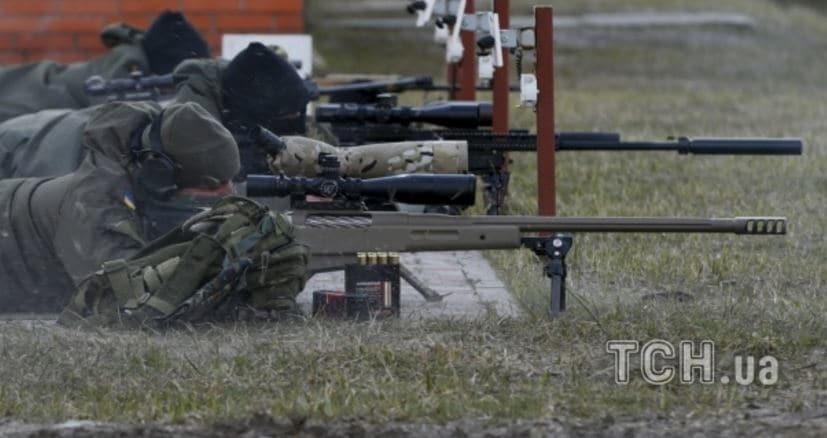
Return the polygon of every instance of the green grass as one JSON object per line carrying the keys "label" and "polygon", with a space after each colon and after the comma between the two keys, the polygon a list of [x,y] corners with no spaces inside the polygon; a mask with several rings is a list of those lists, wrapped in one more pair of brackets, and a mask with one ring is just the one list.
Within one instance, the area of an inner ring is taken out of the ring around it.
{"label": "green grass", "polygon": [[[824,116],[827,111],[827,93],[820,76],[825,66],[818,52],[823,50],[824,18],[753,1],[760,9],[749,9],[763,25],[746,33],[709,29],[719,44],[691,35],[676,37],[667,31],[648,31],[593,50],[558,48],[556,101],[558,130],[616,130],[633,139],[655,139],[673,135],[718,136],[795,136],[805,138],[805,157],[696,157],[665,154],[559,153],[557,165],[558,215],[730,216],[760,214],[789,216],[791,234],[782,238],[755,238],[732,236],[578,236],[570,262],[571,309],[566,318],[579,319],[578,329],[591,325],[600,328],[563,335],[558,348],[575,338],[597,350],[605,339],[713,339],[722,353],[774,354],[782,363],[783,384],[770,389],[702,388],[671,383],[662,391],[647,386],[619,387],[587,381],[589,412],[642,414],[652,409],[666,416],[684,412],[710,412],[742,409],[750,403],[782,410],[796,410],[823,406],[824,366],[817,362],[825,346],[827,301],[822,294],[826,278],[824,238],[827,195]],[[531,255],[490,254],[492,259],[528,311],[539,318],[548,298]],[[533,156],[515,156],[512,212],[530,213],[536,210],[536,176]],[[695,298],[689,303],[642,301],[643,296],[658,292],[687,292]],[[518,111],[514,123],[531,127],[533,115]],[[583,361],[583,376],[591,376],[598,367]]]}
{"label": "green grass", "polygon": [[317,420],[361,419],[369,422],[406,421],[441,422],[463,417],[492,422],[524,418],[571,417],[585,419],[604,416],[640,415],[645,410],[672,416],[685,408],[698,415],[740,408],[746,399],[760,403],[783,398],[782,410],[812,404],[811,396],[796,390],[805,379],[823,388],[825,376],[807,377],[808,371],[783,370],[781,385],[769,389],[695,386],[648,387],[637,378],[630,386],[617,386],[612,382],[611,360],[593,340],[610,335],[635,338],[662,337],[734,338],[738,334],[740,342],[722,345],[729,351],[759,355],[768,353],[783,356],[821,343],[810,334],[787,345],[786,341],[813,328],[809,322],[785,323],[773,320],[748,327],[736,322],[742,317],[757,317],[752,309],[731,310],[726,327],[737,332],[730,334],[689,320],[677,306],[660,307],[661,317],[644,325],[628,326],[632,318],[645,316],[652,311],[622,304],[599,323],[576,313],[557,321],[504,320],[405,322],[369,326],[312,322],[290,326],[221,328],[206,331],[149,336],[139,333],[80,333],[43,327],[30,329],[8,328],[3,330],[0,414],[20,420],[51,422],[69,418],[127,422],[204,423],[229,421],[261,412],[296,421],[306,418]]}
{"label": "green grass", "polygon": [[[801,7],[754,0],[714,1],[555,1],[557,13],[650,9],[721,10],[749,13],[760,24],[750,31],[724,28],[590,32],[586,36],[592,50],[573,43],[571,30],[558,31],[556,99],[558,130],[619,130],[626,139],[660,139],[670,135],[719,136],[801,136],[806,142],[805,157],[701,157],[662,153],[559,153],[558,158],[558,206],[560,215],[731,216],[744,215],[787,215],[790,233],[783,237],[657,235],[577,235],[569,261],[570,308],[564,317],[551,321],[544,317],[549,288],[535,257],[525,251],[487,253],[526,311],[516,320],[491,316],[475,321],[443,320],[356,324],[313,321],[291,325],[221,327],[170,333],[79,332],[51,327],[7,324],[0,329],[0,417],[26,421],[54,422],[71,418],[133,422],[206,423],[244,418],[260,413],[288,419],[435,422],[469,418],[489,423],[520,419],[559,419],[576,423],[612,418],[660,416],[678,421],[747,412],[756,406],[783,413],[824,409],[827,390],[827,297],[827,253],[824,241],[827,222],[827,84],[824,80],[827,18]],[[612,357],[604,352],[607,339],[715,340],[719,374],[731,370],[732,354],[775,355],[781,363],[780,381],[776,386],[686,385],[649,386],[634,372],[631,385],[617,386],[612,379]],[[331,71],[438,73],[442,52],[416,33],[375,34],[332,32],[315,23],[316,42]],[[533,155],[514,156],[511,212],[529,214],[536,210],[536,176]],[[681,291],[694,297],[690,302],[642,300],[647,294]],[[514,127],[535,127],[531,110],[513,110]],[[524,1],[515,1],[515,10],[527,10]]]}

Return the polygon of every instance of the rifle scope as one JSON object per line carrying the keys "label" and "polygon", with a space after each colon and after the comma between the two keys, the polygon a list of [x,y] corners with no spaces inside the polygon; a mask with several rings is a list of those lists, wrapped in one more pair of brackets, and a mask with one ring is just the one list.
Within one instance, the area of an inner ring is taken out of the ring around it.
{"label": "rifle scope", "polygon": [[107,80],[100,76],[90,76],[84,83],[84,90],[87,95],[92,96],[107,96],[114,93],[135,92],[156,88],[171,88],[175,85],[172,74],[160,75],[148,75],[134,74],[128,78],[120,78]]}
{"label": "rifle scope", "polygon": [[434,103],[419,107],[397,106],[390,107],[370,104],[361,105],[357,104],[325,104],[317,106],[314,119],[318,122],[326,122],[334,124],[361,124],[370,123],[407,125],[411,123],[426,123],[453,128],[475,128],[483,126],[491,126],[493,109],[490,102],[450,101]]}
{"label": "rifle scope", "polygon": [[397,92],[416,89],[427,90],[433,87],[433,79],[429,76],[414,76],[386,81],[356,81],[352,83],[330,86],[320,87],[318,92],[322,95],[333,95],[347,93],[358,92],[376,94]]}
{"label": "rifle scope", "polygon": [[337,199],[348,199],[352,200],[367,198],[384,202],[398,202],[414,204],[427,204],[469,206],[474,204],[476,189],[476,179],[475,175],[457,174],[404,174],[368,179],[342,178],[335,179],[292,177],[265,175],[247,175],[247,197],[277,197],[314,195]]}

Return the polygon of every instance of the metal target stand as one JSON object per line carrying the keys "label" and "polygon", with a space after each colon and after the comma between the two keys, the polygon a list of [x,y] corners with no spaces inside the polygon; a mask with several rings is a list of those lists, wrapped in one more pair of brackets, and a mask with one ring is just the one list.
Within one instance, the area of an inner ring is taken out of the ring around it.
{"label": "metal target stand", "polygon": [[[537,171],[538,215],[556,216],[556,164],[555,160],[556,142],[554,100],[553,8],[549,6],[534,6],[534,48],[536,59],[536,102],[534,106],[536,120],[537,142]],[[523,245],[540,255],[547,257],[546,275],[551,279],[551,295],[549,310],[550,316],[559,316],[565,309],[565,280],[567,271],[565,257],[573,244],[572,236],[561,234],[524,239]],[[451,87],[449,95],[452,100],[476,100],[477,72],[478,70],[476,24],[468,30],[464,29],[460,32],[463,49],[461,61],[447,65],[447,82]],[[502,66],[494,69],[491,85],[493,96],[493,133],[498,134],[509,133],[510,95],[509,47],[502,47]],[[498,19],[499,29],[510,30],[510,0],[493,0],[494,12]],[[455,18],[454,25],[465,27],[465,18],[476,16],[474,0],[465,0],[464,16]],[[486,184],[508,184],[509,173],[506,165],[495,181],[486,181]],[[511,41],[513,45],[520,41]]]}

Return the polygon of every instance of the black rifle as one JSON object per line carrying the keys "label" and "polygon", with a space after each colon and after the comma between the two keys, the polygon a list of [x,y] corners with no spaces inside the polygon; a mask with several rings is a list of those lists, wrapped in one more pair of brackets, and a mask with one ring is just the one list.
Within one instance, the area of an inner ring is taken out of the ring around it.
{"label": "black rifle", "polygon": [[[330,96],[330,103],[354,103],[361,104],[376,103],[380,101],[380,95],[387,93],[397,93],[405,91],[458,91],[460,87],[447,84],[435,84],[431,76],[412,76],[386,81],[374,81],[357,79],[349,83],[339,85],[322,87],[319,88],[320,94]],[[476,91],[490,91],[491,87],[477,86]],[[509,85],[510,91],[520,91],[519,85]]]}
{"label": "black rifle", "polygon": [[[469,171],[482,177],[485,183],[485,195],[488,214],[497,214],[503,204],[510,174],[502,170],[506,165],[506,153],[511,152],[525,152],[536,151],[537,136],[525,130],[512,130],[505,134],[496,134],[488,129],[468,129],[490,125],[491,105],[486,102],[446,102],[418,107],[405,107],[389,106],[381,102],[376,105],[330,104],[317,106],[315,120],[337,140],[339,146],[351,146],[365,144],[402,141],[463,140],[467,142]],[[657,142],[622,141],[619,132],[561,132],[556,134],[556,149],[560,151],[674,151],[680,154],[729,155],[801,155],[803,147],[801,139],[790,138],[700,138],[680,137]],[[422,129],[422,123],[445,126],[450,128]]]}
{"label": "black rifle", "polygon": [[84,83],[84,91],[89,96],[105,98],[105,102],[118,101],[132,101],[151,100],[156,101],[171,97],[175,91],[175,85],[172,74],[160,75],[144,75],[141,71],[135,70],[128,78],[106,79],[100,76],[91,76]]}
{"label": "black rifle", "polygon": [[[406,127],[412,124],[426,123],[449,128],[474,128],[491,126],[493,117],[493,108],[490,102],[455,101],[438,102],[418,107],[404,106],[396,106],[394,96],[381,97],[379,102],[375,104],[357,104],[353,103],[317,105],[315,109],[315,121],[321,123],[330,123],[334,131],[340,127],[345,128],[341,134],[346,137],[359,134],[358,129],[350,130],[346,128],[375,125],[394,127],[398,126]],[[338,135],[340,142],[349,143],[356,143],[354,138],[343,139]],[[380,132],[375,135],[398,134],[391,132]]]}
{"label": "black rifle", "polygon": [[343,102],[364,104],[376,102],[379,95],[387,93],[397,93],[409,90],[429,90],[434,89],[433,79],[429,76],[413,76],[411,77],[403,77],[398,79],[383,81],[374,81],[357,79],[349,83],[331,86],[319,87],[319,94],[329,96],[330,102]]}
{"label": "black rifle", "polygon": [[[311,96],[311,100],[316,100],[321,96],[329,96],[330,102],[342,102],[371,103],[377,102],[381,94],[402,92],[408,90],[447,90],[446,86],[433,84],[433,79],[429,76],[414,76],[385,81],[356,80],[350,83],[332,86],[319,86],[314,80],[306,80],[305,84]],[[87,95],[97,97],[104,97],[108,101],[115,101],[162,100],[171,97],[175,91],[175,79],[172,74],[158,75],[145,75],[139,71],[132,72],[129,78],[105,79],[100,76],[92,76],[85,81],[84,90]]]}

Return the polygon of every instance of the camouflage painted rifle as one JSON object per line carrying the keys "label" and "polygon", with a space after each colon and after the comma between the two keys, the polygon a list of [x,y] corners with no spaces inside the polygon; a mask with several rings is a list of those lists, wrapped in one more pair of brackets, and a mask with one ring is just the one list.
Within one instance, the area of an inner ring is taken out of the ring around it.
{"label": "camouflage painted rifle", "polygon": [[[393,98],[387,98],[374,105],[340,104],[317,105],[315,115],[315,122],[342,146],[406,141],[461,140],[468,142],[468,171],[481,176],[486,185],[484,191],[488,214],[498,214],[503,206],[510,175],[505,170],[507,152],[536,151],[536,136],[524,130],[513,130],[506,134],[495,134],[489,129],[478,129],[491,126],[492,108],[489,102],[443,102],[417,107],[396,106]],[[658,142],[622,141],[619,133],[612,132],[561,132],[556,135],[556,146],[558,151],[675,151],[681,154],[728,155],[800,155],[803,147],[801,140],[792,138],[697,138],[681,137]],[[422,129],[421,124],[437,125],[443,127],[436,129]]]}
{"label": "camouflage painted rifle", "polygon": [[[576,218],[529,216],[452,216],[446,215],[367,211],[358,200],[363,196],[411,202],[423,198],[448,202],[455,199],[459,204],[472,202],[476,179],[469,175],[429,175],[417,174],[362,180],[334,178],[293,178],[258,175],[248,175],[248,191],[252,189],[259,196],[294,196],[292,219],[298,241],[310,247],[309,274],[345,269],[345,265],[358,263],[357,253],[372,252],[408,252],[506,249],[527,248],[546,258],[545,274],[551,279],[550,313],[555,316],[565,309],[566,256],[573,243],[572,236],[560,233],[577,232],[606,233],[728,233],[750,235],[782,235],[786,233],[786,219],[779,217],[751,217],[708,219],[692,218]],[[401,275],[429,300],[439,300],[441,296],[420,283],[409,270],[403,269]],[[305,199],[308,193],[331,197],[324,201]],[[548,237],[536,236],[537,233],[556,233]]]}

